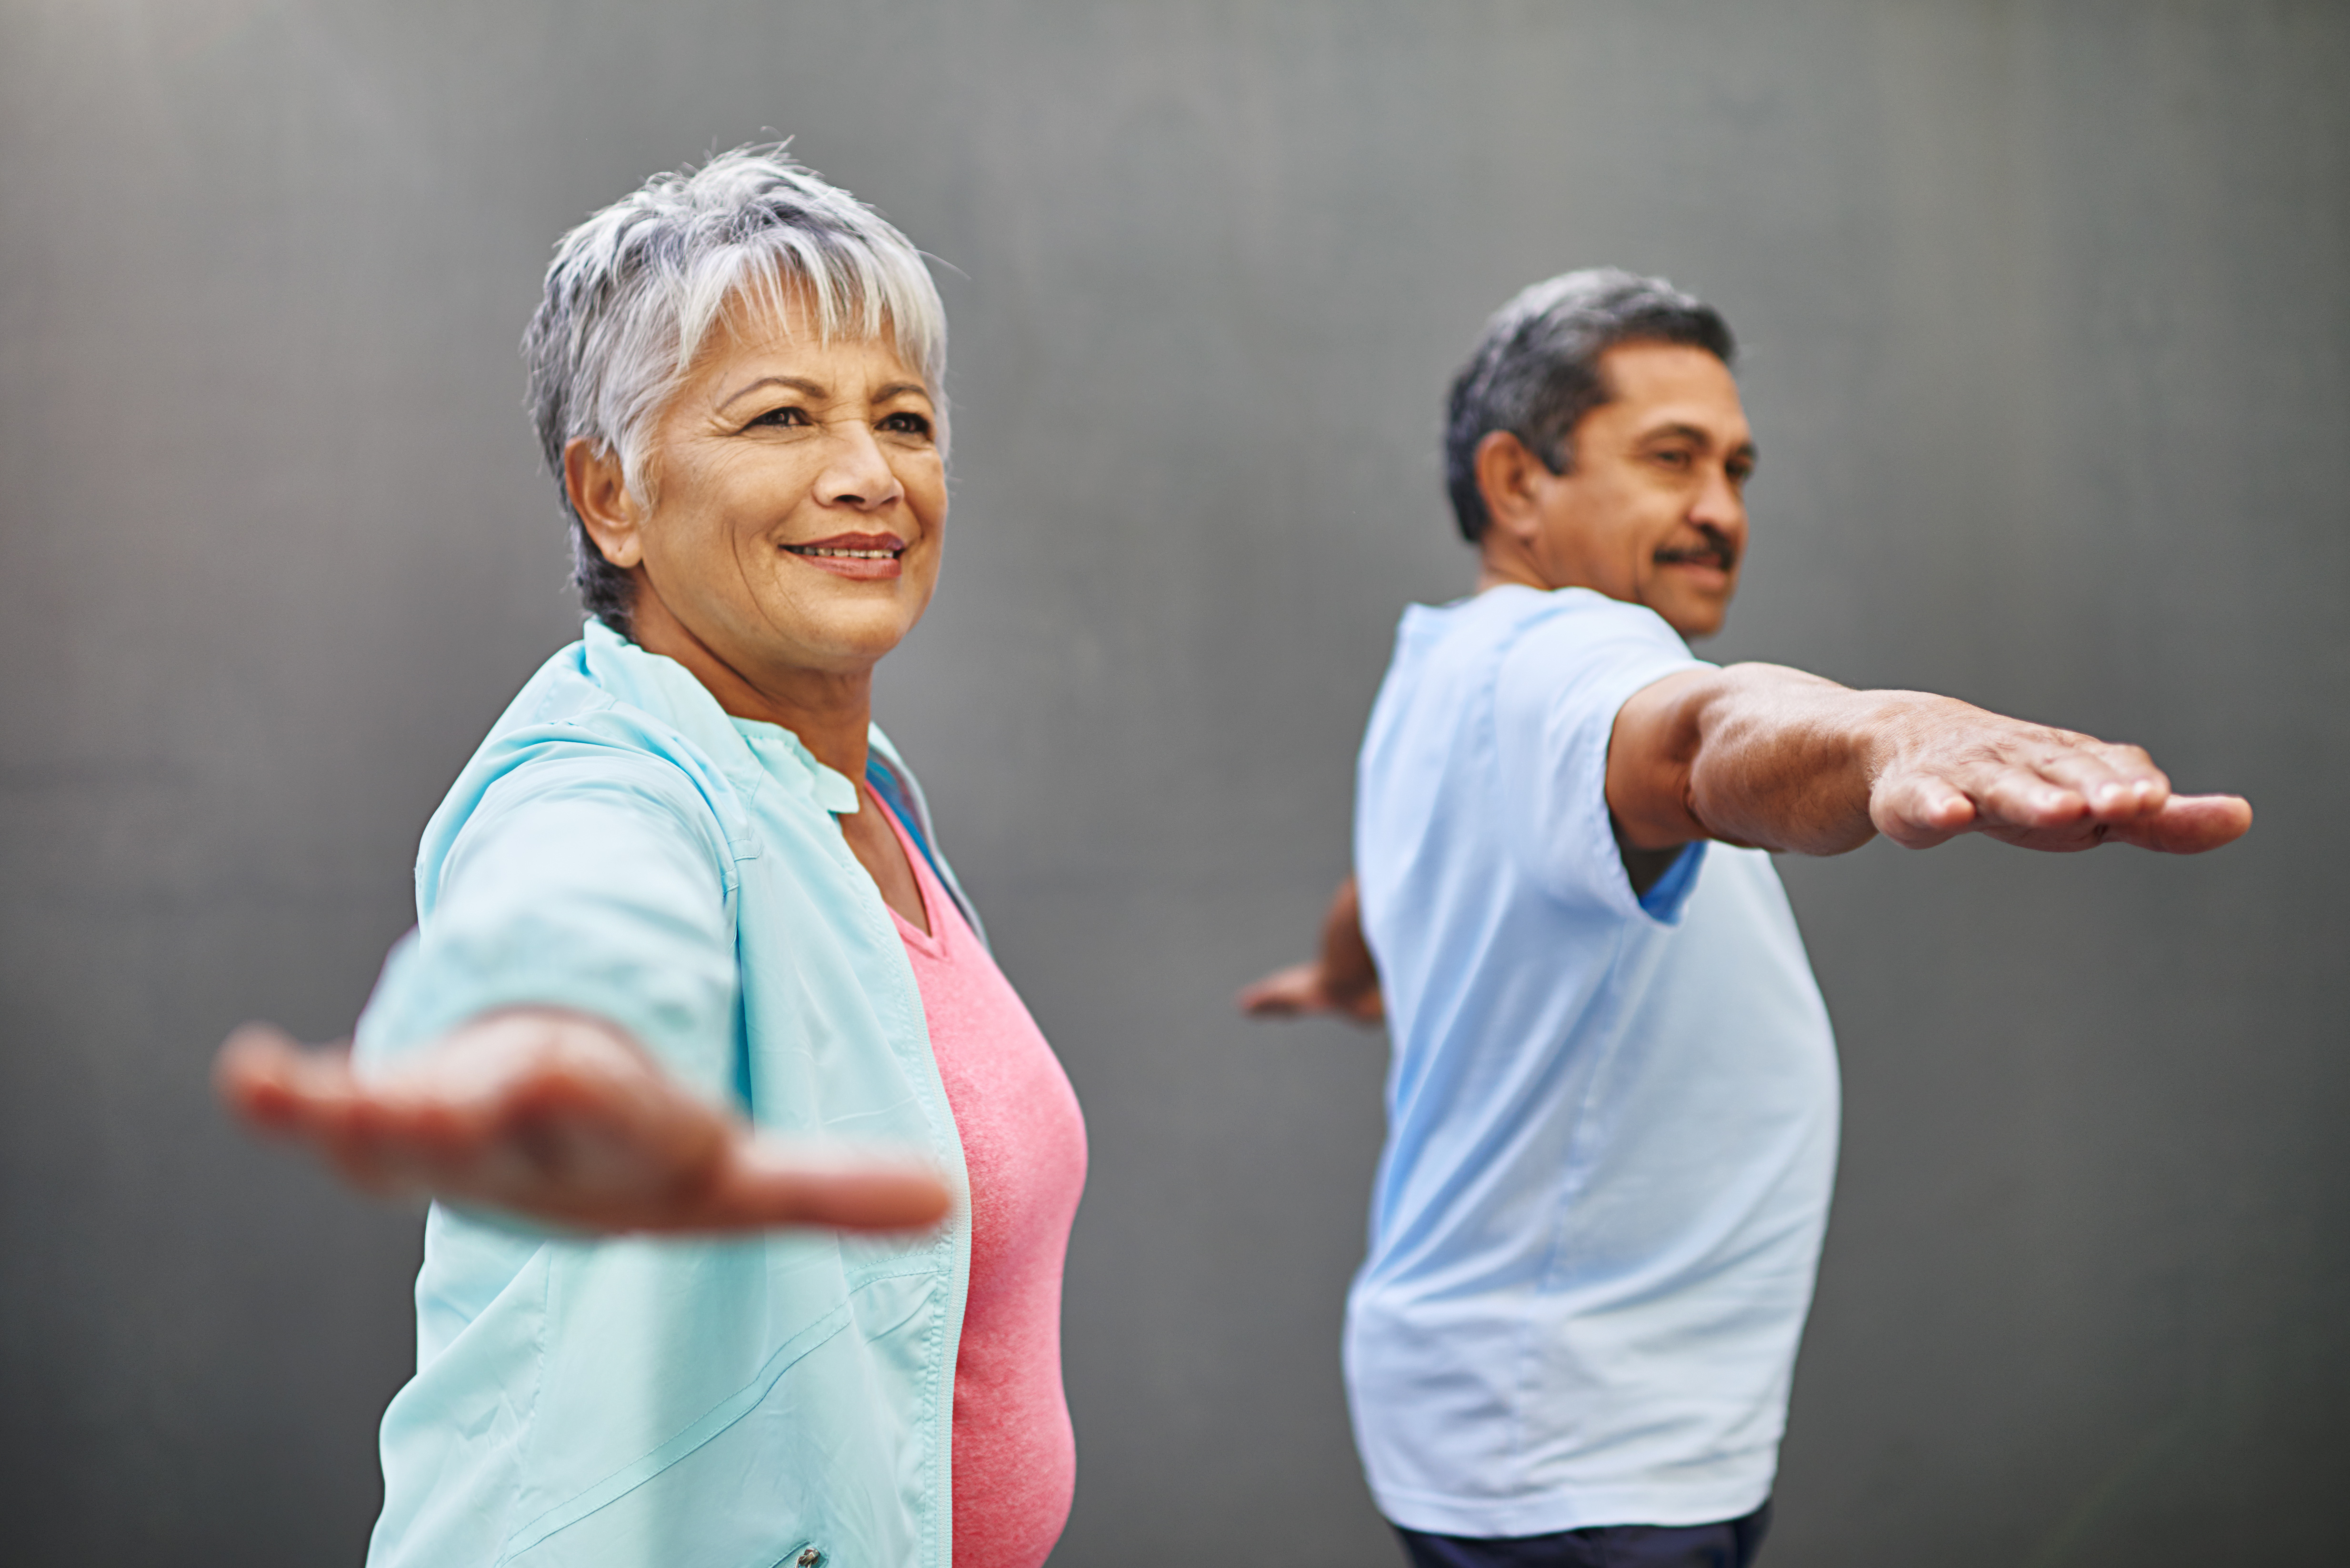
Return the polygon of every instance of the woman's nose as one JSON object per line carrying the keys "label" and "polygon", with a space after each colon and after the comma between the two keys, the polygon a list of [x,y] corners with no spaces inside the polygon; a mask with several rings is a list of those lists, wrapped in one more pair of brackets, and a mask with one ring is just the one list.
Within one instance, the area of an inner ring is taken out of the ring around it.
{"label": "woman's nose", "polygon": [[834,425],[827,462],[816,485],[816,498],[826,504],[872,512],[902,497],[903,488],[870,431],[860,420]]}

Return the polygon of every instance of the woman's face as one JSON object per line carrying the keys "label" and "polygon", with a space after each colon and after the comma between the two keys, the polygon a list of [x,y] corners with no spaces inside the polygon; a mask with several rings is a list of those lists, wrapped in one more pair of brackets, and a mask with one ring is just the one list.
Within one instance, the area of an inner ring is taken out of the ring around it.
{"label": "woman's face", "polygon": [[922,616],[936,585],[948,500],[934,404],[889,338],[821,341],[796,305],[783,313],[743,310],[733,329],[716,327],[657,425],[647,455],[643,504],[612,488],[608,523],[582,508],[607,557],[636,576],[638,622],[663,614],[720,660],[755,685],[799,672],[858,675],[898,644]]}

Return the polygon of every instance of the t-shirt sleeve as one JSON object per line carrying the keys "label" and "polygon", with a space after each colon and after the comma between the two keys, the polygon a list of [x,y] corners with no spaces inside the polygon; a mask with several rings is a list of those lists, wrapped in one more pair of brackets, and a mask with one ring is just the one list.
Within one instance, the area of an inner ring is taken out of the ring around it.
{"label": "t-shirt sleeve", "polygon": [[573,1010],[608,1020],[645,1046],[681,1080],[716,1099],[727,1096],[735,1082],[733,1027],[739,977],[728,888],[732,861],[721,829],[681,774],[657,761],[606,758],[525,763],[488,787],[433,874],[421,926],[394,950],[357,1031],[360,1069],[379,1067],[488,1011],[527,1004]]}
{"label": "t-shirt sleeve", "polygon": [[1711,666],[1691,657],[1678,635],[1652,610],[1580,594],[1575,602],[1527,626],[1503,656],[1496,691],[1496,753],[1503,822],[1535,885],[1565,903],[1604,908],[1622,917],[1676,922],[1704,846],[1691,845],[1643,898],[1635,895],[1623,864],[1606,799],[1607,763],[1615,720],[1624,702],[1638,691],[1670,674]]}

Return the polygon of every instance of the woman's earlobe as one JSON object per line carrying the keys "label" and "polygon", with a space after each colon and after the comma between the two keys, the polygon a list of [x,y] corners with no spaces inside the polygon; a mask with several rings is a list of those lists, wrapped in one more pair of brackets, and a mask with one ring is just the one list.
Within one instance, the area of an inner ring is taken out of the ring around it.
{"label": "woman's earlobe", "polygon": [[566,491],[574,510],[602,556],[614,567],[628,571],[639,563],[642,553],[633,497],[629,495],[618,455],[588,438],[575,438],[565,445],[563,456]]}

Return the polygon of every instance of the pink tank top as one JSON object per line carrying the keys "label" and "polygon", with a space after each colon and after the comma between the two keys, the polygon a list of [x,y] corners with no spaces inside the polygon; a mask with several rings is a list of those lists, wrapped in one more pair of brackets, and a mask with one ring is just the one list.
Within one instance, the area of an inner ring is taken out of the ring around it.
{"label": "pink tank top", "polygon": [[1087,1167],[1085,1129],[1074,1089],[1029,1013],[896,817],[867,792],[864,798],[891,822],[916,877],[931,928],[928,935],[893,912],[918,981],[935,1055],[964,1154],[972,1196],[972,1257],[968,1295],[954,1381],[952,1416],[952,1559],[958,1568],[1039,1568],[1066,1525],[1075,1486],[1075,1445],[1060,1374],[1059,1311],[1066,1248]]}

